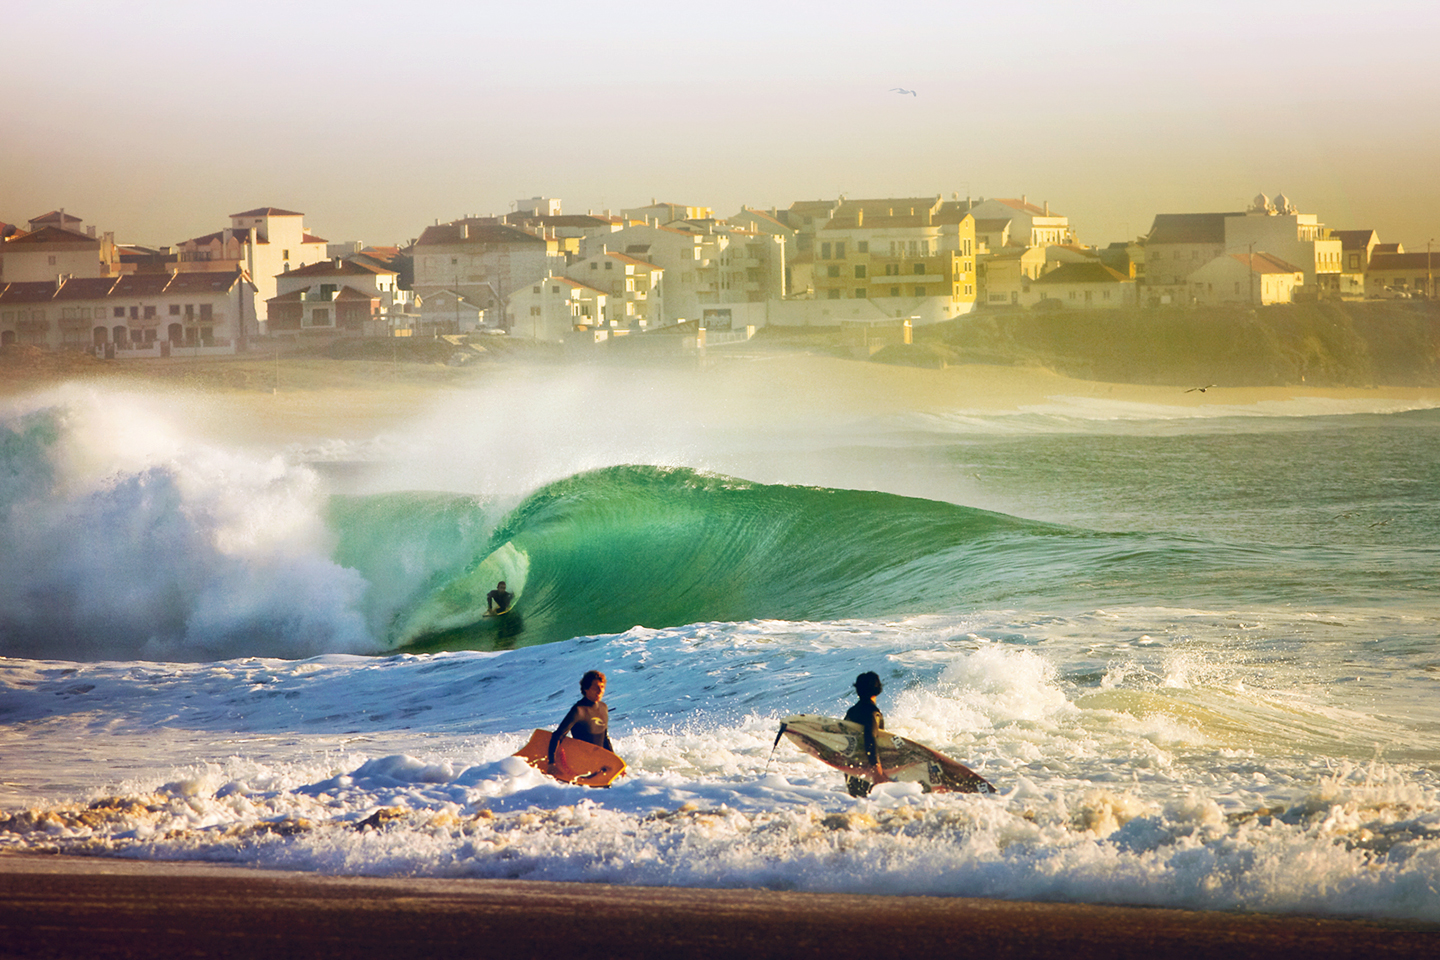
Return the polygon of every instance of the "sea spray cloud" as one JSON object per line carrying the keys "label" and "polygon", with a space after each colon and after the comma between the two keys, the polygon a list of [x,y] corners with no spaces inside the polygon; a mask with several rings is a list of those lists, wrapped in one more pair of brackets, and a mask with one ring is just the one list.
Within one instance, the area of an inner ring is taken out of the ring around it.
{"label": "sea spray cloud", "polygon": [[361,576],[330,561],[331,539],[322,522],[323,497],[312,471],[272,458],[256,458],[187,440],[143,401],[76,392],[47,407],[7,414],[0,426],[0,654],[39,657],[136,657],[187,661],[233,655],[296,656],[375,649],[356,606],[366,586]]}

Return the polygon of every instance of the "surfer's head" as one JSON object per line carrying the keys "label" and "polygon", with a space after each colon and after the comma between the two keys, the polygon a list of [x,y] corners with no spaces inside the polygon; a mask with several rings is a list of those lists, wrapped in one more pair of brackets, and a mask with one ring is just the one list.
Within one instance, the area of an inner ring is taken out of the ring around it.
{"label": "surfer's head", "polygon": [[[602,671],[590,670],[583,675],[580,682],[580,689],[582,694],[590,698],[598,701],[603,694],[606,683],[606,678]],[[591,696],[592,687],[599,685],[593,696]]]}
{"label": "surfer's head", "polygon": [[506,581],[499,581],[497,584],[497,589],[501,591],[506,591]]}
{"label": "surfer's head", "polygon": [[862,697],[872,697],[877,696],[883,691],[883,685],[877,673],[870,671],[859,674],[854,683],[854,687],[858,695]]}

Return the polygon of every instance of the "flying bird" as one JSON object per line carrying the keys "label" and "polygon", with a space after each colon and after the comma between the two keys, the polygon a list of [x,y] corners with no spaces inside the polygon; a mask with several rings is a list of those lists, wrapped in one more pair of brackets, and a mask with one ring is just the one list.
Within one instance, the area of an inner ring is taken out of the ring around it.
{"label": "flying bird", "polygon": [[1205,392],[1210,388],[1217,385],[1212,383],[1208,385],[1191,388],[1186,390],[1185,393],[1194,392]]}
{"label": "flying bird", "polygon": [[896,92],[903,95],[908,94],[912,96],[918,96],[917,91],[896,87],[898,88],[891,88],[892,92]]}

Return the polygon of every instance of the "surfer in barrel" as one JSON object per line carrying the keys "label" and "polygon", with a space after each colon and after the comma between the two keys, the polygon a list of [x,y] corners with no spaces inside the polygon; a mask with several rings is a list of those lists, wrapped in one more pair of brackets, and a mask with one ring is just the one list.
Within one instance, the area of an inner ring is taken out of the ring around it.
{"label": "surfer in barrel", "polygon": [[875,700],[884,688],[878,675],[871,670],[858,675],[853,684],[859,699],[845,714],[845,719],[860,725],[863,729],[865,756],[873,772],[873,782],[862,777],[847,776],[847,789],[851,796],[862,797],[868,794],[873,784],[881,783],[887,780],[879,755],[877,731],[884,729],[884,717]]}
{"label": "surfer in barrel", "polygon": [[495,589],[487,593],[487,615],[499,615],[508,612],[514,598],[513,594],[508,591],[505,581],[499,581]]}
{"label": "surfer in barrel", "polygon": [[601,671],[591,670],[584,674],[580,682],[582,698],[572,706],[550,739],[548,751],[548,762],[552,768],[555,763],[556,750],[567,734],[613,752],[608,732],[608,708],[602,699],[606,685],[606,677]]}

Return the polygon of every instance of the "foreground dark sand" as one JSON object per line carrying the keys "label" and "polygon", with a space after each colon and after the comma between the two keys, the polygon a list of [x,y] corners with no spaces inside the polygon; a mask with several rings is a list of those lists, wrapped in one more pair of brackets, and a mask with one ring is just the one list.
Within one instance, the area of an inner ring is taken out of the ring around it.
{"label": "foreground dark sand", "polygon": [[152,863],[88,858],[0,855],[0,958],[109,958],[152,957],[338,958],[479,957],[524,958],[818,957],[831,958],[906,956],[1059,957],[1225,958],[1440,957],[1440,926],[1189,911],[917,897],[877,897],[742,890],[727,891],[511,881],[330,877],[194,863]]}

